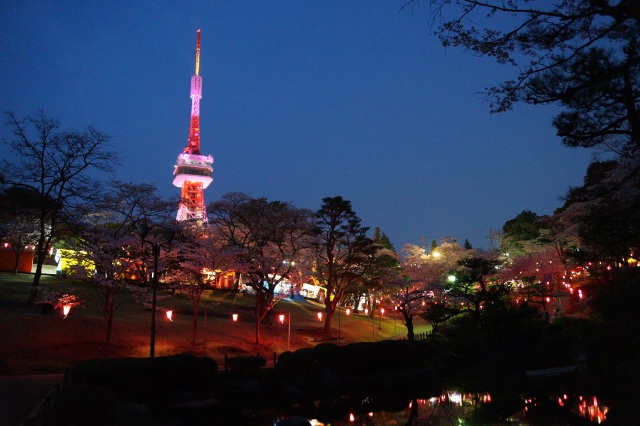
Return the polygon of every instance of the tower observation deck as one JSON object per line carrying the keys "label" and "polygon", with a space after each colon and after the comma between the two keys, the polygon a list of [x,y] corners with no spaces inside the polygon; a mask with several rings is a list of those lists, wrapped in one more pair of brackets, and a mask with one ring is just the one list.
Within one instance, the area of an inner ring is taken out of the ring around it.
{"label": "tower observation deck", "polygon": [[200,100],[202,96],[202,78],[199,74],[200,46],[200,30],[197,30],[195,73],[191,79],[191,87],[190,96],[192,100],[190,127],[188,144],[178,156],[174,170],[174,176],[173,185],[181,188],[181,197],[176,219],[177,221],[194,220],[204,223],[208,222],[203,190],[210,185],[213,180],[211,176],[213,171],[213,159],[211,155],[205,156],[200,153]]}

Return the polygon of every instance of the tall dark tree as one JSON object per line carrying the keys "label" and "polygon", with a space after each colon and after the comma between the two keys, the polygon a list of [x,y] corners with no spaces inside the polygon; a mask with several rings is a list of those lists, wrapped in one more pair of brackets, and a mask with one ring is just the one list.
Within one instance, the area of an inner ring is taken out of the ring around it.
{"label": "tall dark tree", "polygon": [[500,63],[513,65],[520,70],[515,78],[485,89],[493,111],[499,112],[511,109],[514,103],[541,104],[555,104],[563,107],[552,123],[567,146],[599,147],[622,154],[640,146],[640,3],[636,0],[566,0],[555,2],[544,0],[430,0],[442,21],[436,32],[444,46],[462,47],[478,55],[493,57]]}
{"label": "tall dark tree", "polygon": [[322,206],[316,214],[316,233],[317,237],[316,254],[316,268],[315,275],[320,285],[326,288],[324,333],[327,338],[331,335],[331,322],[338,305],[351,286],[364,279],[379,247],[366,235],[369,229],[361,225],[361,220],[352,209],[351,203],[338,196],[324,198]]}
{"label": "tall dark tree", "polygon": [[447,298],[453,300],[460,312],[468,312],[478,319],[484,311],[493,307],[499,307],[505,300],[508,290],[501,280],[495,281],[496,268],[504,262],[491,255],[475,254],[459,261],[459,267],[447,282],[449,292]]}
{"label": "tall dark tree", "polygon": [[11,112],[7,113],[8,124],[13,130],[14,140],[5,143],[13,154],[13,161],[3,160],[0,172],[0,185],[11,185],[32,190],[38,192],[38,237],[36,247],[37,265],[28,302],[31,307],[36,301],[42,269],[47,251],[59,227],[63,223],[65,214],[78,204],[94,201],[97,193],[95,188],[99,186],[95,178],[95,171],[110,172],[118,162],[118,156],[108,149],[110,137],[92,127],[80,132],[76,131],[61,131],[59,122],[40,111],[33,116],[20,120]]}

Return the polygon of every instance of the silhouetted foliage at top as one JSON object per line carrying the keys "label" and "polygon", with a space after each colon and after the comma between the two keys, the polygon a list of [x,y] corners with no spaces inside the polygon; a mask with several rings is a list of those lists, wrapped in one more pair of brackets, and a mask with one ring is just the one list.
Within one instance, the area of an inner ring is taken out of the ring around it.
{"label": "silhouetted foliage at top", "polygon": [[431,5],[441,22],[435,33],[445,47],[461,47],[481,56],[491,57],[501,64],[507,64],[518,68],[519,74],[512,79],[485,89],[492,111],[499,112],[511,109],[515,103],[560,105],[562,109],[552,121],[564,144],[574,147],[599,147],[621,153],[640,145],[640,4],[635,0],[567,0],[560,2],[541,0],[486,1],[476,0],[430,0]]}

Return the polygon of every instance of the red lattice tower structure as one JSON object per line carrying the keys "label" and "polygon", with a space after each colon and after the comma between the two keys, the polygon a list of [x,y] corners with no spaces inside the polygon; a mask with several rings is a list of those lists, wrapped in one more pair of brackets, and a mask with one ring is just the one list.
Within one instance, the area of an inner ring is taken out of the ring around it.
{"label": "red lattice tower structure", "polygon": [[213,159],[211,155],[205,156],[200,154],[200,100],[202,96],[202,78],[199,74],[200,46],[200,30],[197,30],[195,73],[191,79],[191,90],[190,95],[192,102],[189,138],[187,147],[178,156],[174,172],[173,184],[181,189],[181,199],[176,218],[178,221],[193,220],[203,223],[208,222],[204,197],[204,189],[208,187],[213,180],[211,176],[213,171]]}

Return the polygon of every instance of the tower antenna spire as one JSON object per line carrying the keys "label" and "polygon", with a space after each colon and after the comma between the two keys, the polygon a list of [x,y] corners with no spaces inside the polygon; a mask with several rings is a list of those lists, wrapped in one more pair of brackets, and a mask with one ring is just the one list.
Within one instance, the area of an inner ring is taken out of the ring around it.
{"label": "tower antenna spire", "polygon": [[200,53],[200,29],[198,29],[197,32],[196,54],[195,69],[195,75],[198,76],[199,74]]}
{"label": "tower antenna spire", "polygon": [[201,223],[208,223],[203,191],[213,180],[211,176],[213,171],[213,159],[211,155],[207,156],[200,154],[200,100],[202,96],[202,78],[199,74],[200,50],[200,31],[198,28],[197,32],[195,73],[192,77],[190,95],[192,101],[190,127],[188,142],[182,153],[178,155],[177,161],[174,171],[173,185],[181,188],[181,198],[176,219],[177,221],[190,220],[195,220]]}

